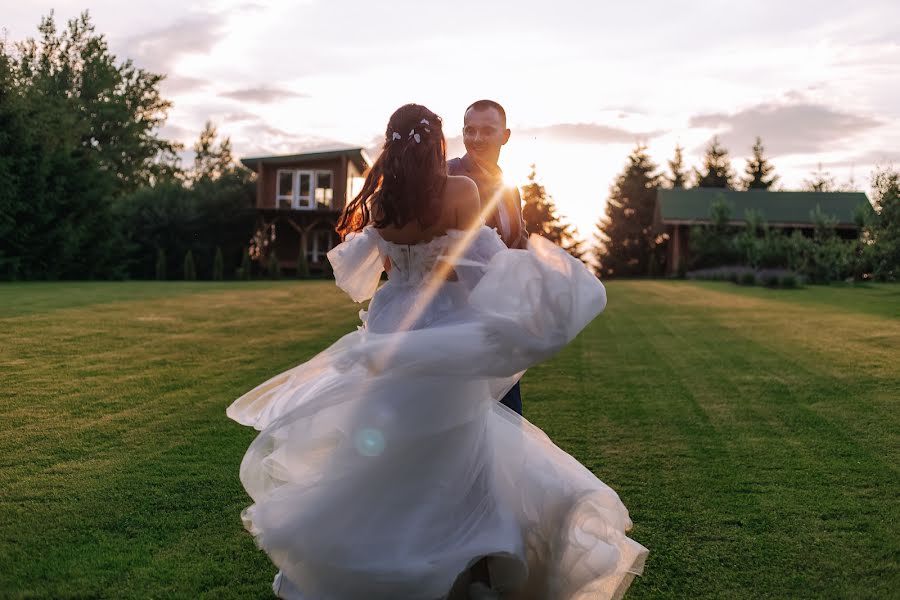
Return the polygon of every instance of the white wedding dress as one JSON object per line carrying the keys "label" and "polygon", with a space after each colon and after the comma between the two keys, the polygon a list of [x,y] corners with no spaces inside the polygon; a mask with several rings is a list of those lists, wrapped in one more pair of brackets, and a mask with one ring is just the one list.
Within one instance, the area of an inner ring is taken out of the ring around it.
{"label": "white wedding dress", "polygon": [[[312,359],[278,375],[239,398],[227,410],[228,417],[261,431],[243,458],[240,479],[254,502],[242,515],[246,526],[281,571],[273,584],[279,597],[309,600],[435,600],[448,597],[473,563],[486,556],[494,589],[525,588],[524,599],[557,600],[618,598],[642,569],[647,549],[625,536],[632,523],[617,494],[530,423],[498,402],[525,369],[554,355],[605,308],[604,286],[579,262],[542,237],[532,236],[527,250],[507,250],[494,230],[484,226],[472,232],[452,231],[427,243],[409,246],[388,243],[370,226],[328,252],[338,285],[359,303],[371,298],[368,312],[361,312],[364,325]],[[390,260],[389,281],[377,290],[386,256]]]}

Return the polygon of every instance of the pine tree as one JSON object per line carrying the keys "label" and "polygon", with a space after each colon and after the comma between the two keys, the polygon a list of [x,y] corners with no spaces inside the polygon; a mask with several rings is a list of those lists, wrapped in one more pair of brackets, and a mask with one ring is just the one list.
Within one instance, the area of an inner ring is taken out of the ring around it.
{"label": "pine tree", "polygon": [[816,170],[811,173],[811,178],[804,181],[804,188],[806,191],[825,192],[835,191],[836,184],[834,179],[829,172],[822,169],[822,164],[818,163]]}
{"label": "pine tree", "polygon": [[191,174],[191,178],[194,183],[202,181],[215,181],[234,172],[236,167],[232,154],[230,138],[225,138],[216,146],[215,141],[218,135],[217,129],[211,121],[207,121],[201,134],[193,149],[195,153],[194,165]]}
{"label": "pine tree", "polygon": [[597,274],[602,277],[645,275],[655,272],[659,265],[659,250],[658,241],[652,226],[655,211],[656,193],[660,178],[656,172],[657,168],[648,155],[645,146],[638,144],[628,158],[628,163],[611,188],[604,215],[597,226],[598,257]]}
{"label": "pine tree", "polygon": [[582,259],[584,253],[581,249],[581,242],[576,239],[576,232],[573,226],[564,222],[558,214],[555,203],[542,184],[537,182],[536,167],[533,163],[528,179],[528,183],[522,187],[523,215],[526,224],[526,228],[529,233],[536,233],[548,239],[561,247],[574,257]]}
{"label": "pine tree", "polygon": [[183,267],[184,280],[188,281],[192,281],[196,280],[196,271],[195,264],[192,251],[188,250],[185,256]]}
{"label": "pine tree", "polygon": [[674,158],[668,161],[668,165],[671,172],[671,176],[667,180],[672,188],[685,188],[687,185],[687,174],[685,173],[683,161],[683,149],[680,145],[676,145]]}
{"label": "pine tree", "polygon": [[707,147],[702,171],[694,170],[697,183],[697,187],[706,188],[720,188],[733,189],[732,183],[733,175],[728,155],[728,151],[721,146],[718,137],[714,137]]}
{"label": "pine tree", "polygon": [[779,177],[773,174],[774,167],[763,154],[764,150],[760,137],[757,137],[753,149],[753,157],[747,160],[744,183],[745,189],[758,189],[769,190]]}
{"label": "pine tree", "polygon": [[217,281],[221,281],[223,279],[224,265],[224,261],[222,251],[220,246],[216,246],[216,250],[214,258],[213,269],[213,280]]}

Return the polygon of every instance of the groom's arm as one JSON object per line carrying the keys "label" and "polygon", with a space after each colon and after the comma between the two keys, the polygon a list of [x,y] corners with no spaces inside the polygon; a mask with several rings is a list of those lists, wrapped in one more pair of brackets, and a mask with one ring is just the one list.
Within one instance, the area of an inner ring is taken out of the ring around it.
{"label": "groom's arm", "polygon": [[515,240],[510,240],[509,248],[523,249],[527,247],[528,237],[529,236],[523,214],[521,197],[518,187],[513,187],[514,194],[512,203],[515,211],[515,218],[518,223],[519,238]]}

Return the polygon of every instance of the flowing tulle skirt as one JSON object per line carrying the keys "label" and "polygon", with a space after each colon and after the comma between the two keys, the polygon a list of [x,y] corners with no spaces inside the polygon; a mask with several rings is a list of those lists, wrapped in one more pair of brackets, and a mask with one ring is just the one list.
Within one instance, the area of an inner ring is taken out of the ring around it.
{"label": "flowing tulle skirt", "polygon": [[[261,431],[243,458],[240,477],[254,503],[243,512],[244,524],[282,572],[276,584],[280,597],[310,600],[435,600],[446,597],[475,561],[488,556],[493,587],[503,590],[524,589],[524,598],[559,600],[618,598],[641,570],[648,550],[626,536],[632,522],[617,494],[530,423],[498,402],[525,368],[552,355],[604,307],[603,286],[543,244],[529,251],[508,251],[493,259],[472,294],[471,314],[438,326],[397,333],[375,333],[365,328],[349,334],[311,360],[273,378],[236,400],[227,413],[232,419]],[[533,304],[497,310],[492,294],[508,293],[507,278],[513,276]],[[565,290],[546,288],[563,282]]]}

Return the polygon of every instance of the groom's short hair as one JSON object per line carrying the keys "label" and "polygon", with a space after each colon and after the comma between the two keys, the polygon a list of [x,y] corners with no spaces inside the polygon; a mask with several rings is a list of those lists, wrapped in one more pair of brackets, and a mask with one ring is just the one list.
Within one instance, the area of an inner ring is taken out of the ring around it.
{"label": "groom's short hair", "polygon": [[506,111],[498,102],[487,99],[483,99],[474,102],[467,108],[464,114],[468,113],[468,111],[473,109],[478,110],[495,109],[500,115],[505,129],[506,125]]}

